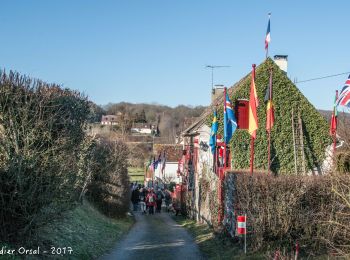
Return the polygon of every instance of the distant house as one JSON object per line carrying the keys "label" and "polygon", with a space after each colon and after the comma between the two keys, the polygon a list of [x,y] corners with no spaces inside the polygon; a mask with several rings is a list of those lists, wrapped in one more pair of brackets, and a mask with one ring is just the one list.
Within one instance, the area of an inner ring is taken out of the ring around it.
{"label": "distant house", "polygon": [[183,150],[183,146],[174,144],[154,144],[153,149],[155,156],[156,161],[160,154],[161,158],[165,153],[165,164],[163,164],[164,161],[159,164],[156,169],[152,172],[148,171],[148,173],[146,176],[146,181],[150,181],[153,179],[155,180],[160,179],[166,183],[171,182],[179,183],[182,181],[180,176],[178,174],[179,167],[182,167],[179,164],[179,160],[182,156]]}
{"label": "distant house", "polygon": [[138,134],[152,134],[152,130],[153,132],[156,128],[156,126],[154,125],[150,125],[146,123],[134,123],[131,129],[131,133]]}
{"label": "distant house", "polygon": [[118,116],[116,115],[103,115],[101,121],[101,125],[117,125],[118,123]]}

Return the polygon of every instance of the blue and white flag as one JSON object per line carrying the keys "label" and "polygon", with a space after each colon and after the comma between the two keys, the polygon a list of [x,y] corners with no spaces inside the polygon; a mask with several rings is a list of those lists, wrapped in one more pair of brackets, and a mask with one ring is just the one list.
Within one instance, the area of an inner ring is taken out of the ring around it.
{"label": "blue and white flag", "polygon": [[237,121],[232,108],[231,103],[231,102],[228,95],[226,93],[226,99],[224,107],[224,140],[226,144],[229,144],[233,134],[237,127]]}
{"label": "blue and white flag", "polygon": [[215,110],[214,113],[211,129],[211,133],[210,136],[209,145],[213,154],[215,153],[216,139],[218,137],[216,137],[218,129],[217,113]]}

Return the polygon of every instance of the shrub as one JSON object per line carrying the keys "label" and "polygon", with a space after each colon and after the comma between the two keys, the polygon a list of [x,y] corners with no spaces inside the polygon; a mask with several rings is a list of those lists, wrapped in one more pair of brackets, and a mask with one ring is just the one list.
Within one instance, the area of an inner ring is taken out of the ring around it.
{"label": "shrub", "polygon": [[112,142],[105,139],[100,139],[96,148],[94,158],[94,164],[92,167],[92,180],[88,188],[88,199],[94,203],[99,209],[107,215],[112,217],[125,215],[129,207],[130,200],[129,187],[129,179],[127,169],[128,164],[127,163],[128,151],[127,147],[123,142],[119,141]]}
{"label": "shrub", "polygon": [[338,153],[336,157],[336,163],[337,171],[340,173],[350,173],[350,151],[345,151]]}
{"label": "shrub", "polygon": [[78,92],[52,85],[11,72],[8,75],[0,71],[0,223],[0,241],[23,243],[24,239],[30,240],[30,235],[35,234],[38,226],[44,224],[63,210],[72,207],[78,198],[82,198],[88,187],[92,188],[91,197],[95,199],[108,215],[115,215],[126,211],[128,207],[128,181],[126,161],[128,151],[122,142],[111,143],[103,140],[99,142],[92,137],[86,136],[85,129],[88,121],[91,116],[91,102]]}
{"label": "shrub", "polygon": [[295,176],[270,177],[263,175],[252,176],[244,174],[236,174],[236,182],[235,203],[238,207],[238,213],[246,213],[248,218],[249,242],[255,250],[266,247],[272,249],[293,246],[297,240],[307,253],[320,253],[324,251],[349,254],[350,228],[350,176],[342,176],[307,177]]}
{"label": "shrub", "polygon": [[79,157],[80,145],[85,138],[84,129],[88,112],[88,106],[86,98],[75,91],[60,88],[56,85],[51,85],[11,72],[8,75],[1,71],[0,76],[0,204],[0,238],[4,241],[18,239],[31,234],[35,227],[51,214],[58,211],[77,197],[78,191],[74,189],[78,172],[77,159]]}

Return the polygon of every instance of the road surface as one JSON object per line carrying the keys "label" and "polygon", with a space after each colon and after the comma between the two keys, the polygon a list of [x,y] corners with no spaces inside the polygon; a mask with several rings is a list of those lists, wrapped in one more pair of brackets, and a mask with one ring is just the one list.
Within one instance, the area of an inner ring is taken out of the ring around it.
{"label": "road surface", "polygon": [[143,215],[138,212],[135,215],[136,222],[130,231],[117,245],[109,254],[104,255],[101,259],[104,260],[118,260],[131,259],[135,260],[148,259],[179,259],[183,260],[192,259],[204,259],[192,237],[188,234],[186,230],[177,224],[170,216],[171,213],[155,213],[155,215]]}

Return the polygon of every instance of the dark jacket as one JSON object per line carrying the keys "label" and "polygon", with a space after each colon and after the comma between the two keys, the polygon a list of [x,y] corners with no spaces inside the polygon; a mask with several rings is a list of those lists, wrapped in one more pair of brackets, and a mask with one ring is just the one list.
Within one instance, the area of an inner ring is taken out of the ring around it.
{"label": "dark jacket", "polygon": [[132,191],[131,199],[132,203],[136,203],[139,202],[140,198],[139,199],[140,195],[139,191],[140,190],[136,189]]}

